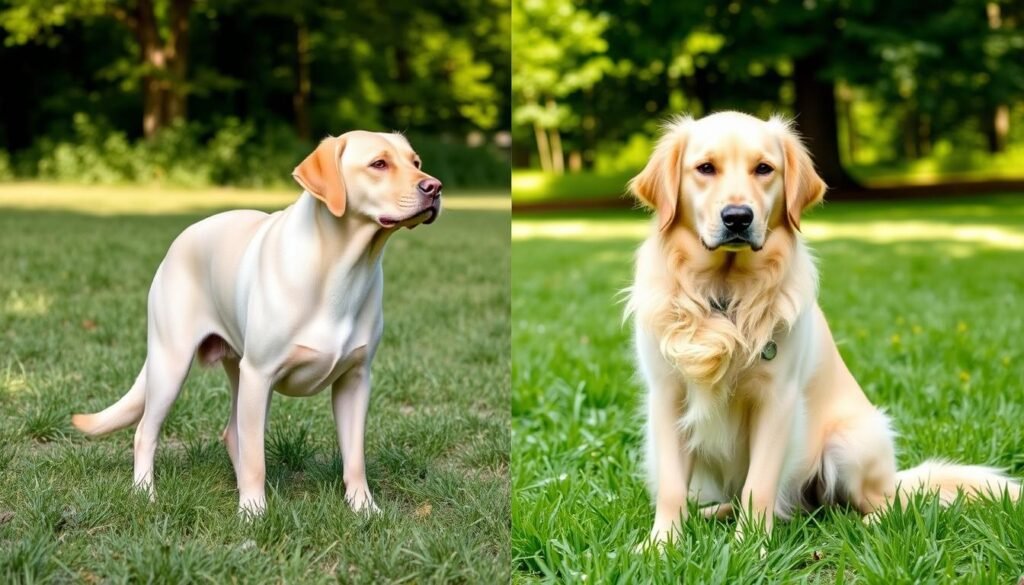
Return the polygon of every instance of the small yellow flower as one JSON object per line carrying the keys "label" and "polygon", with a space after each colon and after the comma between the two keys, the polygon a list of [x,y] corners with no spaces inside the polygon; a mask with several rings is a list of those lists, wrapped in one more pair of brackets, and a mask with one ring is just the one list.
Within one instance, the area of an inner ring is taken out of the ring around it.
{"label": "small yellow flower", "polygon": [[957,332],[960,333],[965,333],[968,329],[968,327],[966,323],[962,321],[960,321],[957,325]]}
{"label": "small yellow flower", "polygon": [[900,345],[901,343],[901,338],[899,334],[893,334],[890,339],[892,345]]}
{"label": "small yellow flower", "polygon": [[913,334],[918,335],[922,333],[924,329],[920,326],[916,324],[912,326],[912,330]]}
{"label": "small yellow flower", "polygon": [[868,331],[865,329],[859,329],[857,332],[858,337],[863,338],[867,338],[868,336]]}
{"label": "small yellow flower", "polygon": [[1009,366],[1010,364],[1010,357],[1007,355],[1003,355],[1001,359],[1002,362],[1004,366]]}
{"label": "small yellow flower", "polygon": [[960,371],[959,376],[960,379],[962,383],[966,384],[970,382],[971,377],[969,372],[965,371]]}

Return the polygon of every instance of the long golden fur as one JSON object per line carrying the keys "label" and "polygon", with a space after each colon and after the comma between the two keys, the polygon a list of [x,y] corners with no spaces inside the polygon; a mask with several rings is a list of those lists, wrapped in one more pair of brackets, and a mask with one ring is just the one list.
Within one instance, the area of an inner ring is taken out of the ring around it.
{"label": "long golden fur", "polygon": [[647,436],[649,477],[656,510],[651,539],[660,543],[677,531],[689,498],[713,505],[708,514],[728,514],[736,498],[770,529],[775,516],[786,517],[796,506],[847,501],[867,515],[890,506],[898,490],[929,489],[948,502],[961,490],[968,494],[1008,491],[1013,498],[1020,496],[1020,485],[991,468],[929,461],[911,470],[896,472],[893,437],[888,418],[870,403],[842,361],[817,302],[817,270],[799,231],[801,213],[821,201],[826,188],[808,153],[788,122],[776,116],[766,121],[735,112],[723,112],[697,120],[685,116],[669,122],[646,168],[629,183],[633,194],[656,213],[649,236],[638,251],[635,281],[629,292],[627,315],[634,319],[638,365],[648,389]]}

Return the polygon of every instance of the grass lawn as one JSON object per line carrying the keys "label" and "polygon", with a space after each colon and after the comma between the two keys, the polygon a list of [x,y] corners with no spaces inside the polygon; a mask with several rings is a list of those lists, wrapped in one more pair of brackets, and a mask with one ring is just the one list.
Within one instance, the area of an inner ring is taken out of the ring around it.
{"label": "grass lawn", "polygon": [[346,507],[329,391],[305,400],[275,396],[268,421],[268,515],[249,524],[236,516],[237,494],[231,463],[218,439],[229,411],[228,383],[221,369],[193,368],[185,389],[165,425],[156,461],[157,501],[153,505],[132,489],[132,430],[124,430],[100,439],[84,439],[69,426],[70,413],[102,409],[128,390],[145,356],[147,290],[154,272],[172,239],[188,224],[227,207],[281,208],[296,197],[296,191],[265,193],[225,190],[177,192],[119,188],[78,188],[28,184],[0,187],[0,582],[227,582],[494,583],[507,581],[510,569],[509,414],[509,197],[447,197],[447,211],[436,224],[395,235],[385,256],[385,336],[373,368],[374,386],[367,431],[368,477],[382,515],[365,518]]}
{"label": "grass lawn", "polygon": [[[630,327],[621,323],[620,290],[630,282],[633,252],[648,228],[641,213],[593,212],[583,215],[515,216],[513,223],[513,521],[512,538],[514,581],[557,580],[598,583],[666,582],[860,582],[884,584],[941,582],[1014,583],[1024,572],[1024,505],[997,501],[939,509],[932,498],[916,499],[906,512],[889,514],[877,526],[865,526],[852,510],[835,508],[798,516],[791,522],[777,525],[762,562],[756,538],[739,544],[733,538],[734,523],[689,518],[682,543],[663,554],[630,552],[650,531],[654,513],[640,471],[642,389],[631,366]],[[817,251],[822,275],[820,300],[844,358],[870,398],[889,412],[898,431],[899,463],[904,469],[932,456],[1004,466],[1016,477],[1024,476],[1024,324],[1024,194],[936,202],[828,205],[805,218],[804,231]]]}

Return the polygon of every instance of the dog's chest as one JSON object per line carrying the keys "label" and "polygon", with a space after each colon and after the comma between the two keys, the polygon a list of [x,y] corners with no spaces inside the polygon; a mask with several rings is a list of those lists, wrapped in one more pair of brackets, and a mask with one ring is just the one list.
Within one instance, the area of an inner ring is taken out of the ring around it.
{"label": "dog's chest", "polygon": [[275,391],[290,396],[310,396],[323,390],[351,369],[366,364],[379,337],[381,325],[379,273],[375,279],[367,275],[357,275],[348,282],[323,295],[321,304],[309,308],[289,335],[284,355],[279,353],[271,358],[276,364]]}
{"label": "dog's chest", "polygon": [[367,345],[362,345],[344,354],[322,352],[306,346],[296,344],[278,371],[277,380],[274,389],[279,393],[290,396],[308,396],[318,393],[333,383],[342,375],[351,369],[360,366],[366,359],[368,354]]}
{"label": "dog's chest", "polygon": [[679,423],[688,436],[690,448],[701,458],[728,466],[734,463],[746,461],[748,450],[748,431],[753,410],[760,401],[771,400],[771,364],[763,361],[745,369],[731,383],[708,389],[693,384],[688,388],[683,414]]}

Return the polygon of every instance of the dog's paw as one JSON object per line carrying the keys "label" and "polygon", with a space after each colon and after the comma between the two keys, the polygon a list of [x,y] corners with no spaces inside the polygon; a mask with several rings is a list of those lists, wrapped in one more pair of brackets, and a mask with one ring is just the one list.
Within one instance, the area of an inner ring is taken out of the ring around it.
{"label": "dog's paw", "polygon": [[248,520],[254,519],[262,516],[266,510],[266,501],[264,495],[252,496],[240,498],[238,510],[238,514]]}
{"label": "dog's paw", "polygon": [[879,524],[881,520],[882,516],[881,511],[876,511],[865,515],[862,518],[862,522],[867,526],[874,526]]}
{"label": "dog's paw", "polygon": [[648,537],[643,539],[633,547],[633,552],[636,554],[643,554],[649,550],[654,550],[660,553],[664,551],[670,540],[668,537],[657,537],[653,534]]}
{"label": "dog's paw", "polygon": [[639,554],[651,549],[663,551],[665,547],[677,540],[680,535],[678,524],[671,522],[656,522],[649,536],[634,547],[634,552]]}
{"label": "dog's paw", "polygon": [[744,521],[737,524],[734,533],[734,537],[737,543],[742,543],[749,539],[762,542],[759,548],[759,556],[760,560],[764,560],[767,555],[767,549],[764,542],[768,535],[764,530],[758,527],[752,528],[748,527],[744,527]]}
{"label": "dog's paw", "polygon": [[704,518],[709,520],[711,519],[724,520],[729,518],[734,514],[734,510],[732,504],[728,502],[723,502],[725,503],[714,504],[703,507],[700,511]]}
{"label": "dog's paw", "polygon": [[367,515],[373,515],[380,514],[381,510],[375,503],[368,489],[358,489],[346,494],[345,498],[350,508],[354,512]]}
{"label": "dog's paw", "polygon": [[145,478],[135,482],[134,487],[136,492],[146,497],[150,503],[155,503],[156,499],[155,488],[151,479]]}

